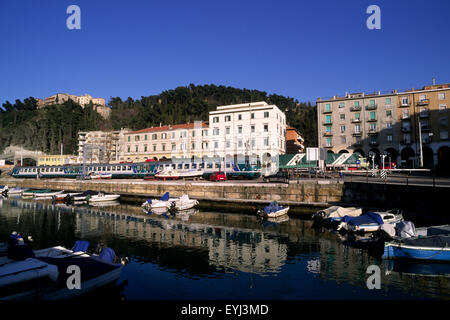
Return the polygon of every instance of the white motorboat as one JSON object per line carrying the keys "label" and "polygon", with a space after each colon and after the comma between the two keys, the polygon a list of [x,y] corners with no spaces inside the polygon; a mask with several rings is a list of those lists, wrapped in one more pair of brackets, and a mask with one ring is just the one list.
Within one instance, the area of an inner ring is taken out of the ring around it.
{"label": "white motorboat", "polygon": [[148,211],[154,210],[153,211],[157,210],[162,212],[171,208],[177,211],[186,210],[194,208],[199,202],[196,200],[188,198],[190,197],[186,194],[178,198],[170,198],[169,192],[167,192],[158,200],[152,200],[150,199],[143,203],[141,207]]}
{"label": "white motorboat", "polygon": [[168,180],[175,180],[180,178],[180,175],[178,171],[174,169],[166,169],[164,170],[159,172],[155,174],[155,178],[157,179]]}
{"label": "white motorboat", "polygon": [[361,232],[365,233],[370,232],[374,232],[379,230],[383,224],[390,224],[394,225],[399,222],[403,221],[403,217],[401,213],[397,210],[390,210],[385,212],[368,212],[356,217],[344,216],[338,226],[336,230],[344,230],[348,232]]}
{"label": "white motorboat", "polygon": [[[58,300],[74,298],[112,282],[117,281],[126,261],[118,263],[114,251],[109,248],[103,248],[99,255],[85,253],[90,243],[83,241],[78,241],[72,251],[63,247],[53,247],[32,252],[30,257],[20,260],[12,260],[7,257],[0,258],[0,300],[45,299],[53,299]],[[73,266],[77,266],[80,270],[80,288],[76,290],[69,289],[67,285],[70,274],[69,268]],[[31,281],[39,279],[39,281]]]}
{"label": "white motorboat", "polygon": [[188,210],[193,208],[197,205],[199,204],[198,200],[192,199],[191,200],[187,194],[185,194],[179,198],[172,201],[168,200],[171,202],[170,206],[172,207],[174,206],[177,211]]}
{"label": "white motorboat", "polygon": [[110,179],[112,178],[112,174],[110,173],[90,173],[89,176],[91,179]]}
{"label": "white motorboat", "polygon": [[279,206],[277,201],[273,201],[267,206],[262,209],[258,210],[258,215],[269,218],[273,218],[281,216],[287,214],[290,208],[289,206],[285,207]]}
{"label": "white motorboat", "polygon": [[11,196],[22,195],[22,193],[27,191],[30,189],[28,188],[15,187],[15,188],[6,190],[6,194],[7,196]]}
{"label": "white motorboat", "polygon": [[361,208],[353,207],[351,207],[331,206],[331,207],[321,210],[317,211],[312,217],[316,220],[323,220],[328,219],[331,221],[340,221],[345,216],[352,216],[354,217],[359,216],[363,213]]}
{"label": "white motorboat", "polygon": [[96,195],[92,195],[88,200],[88,203],[97,202],[108,202],[116,200],[120,197],[120,195],[110,194],[105,194],[100,192]]}
{"label": "white motorboat", "polygon": [[205,171],[201,170],[191,169],[193,170],[181,171],[179,173],[179,178],[182,179],[198,179],[202,177]]}
{"label": "white motorboat", "polygon": [[9,189],[9,187],[7,186],[0,186],[0,194],[2,195],[6,195]]}
{"label": "white motorboat", "polygon": [[65,193],[64,192],[64,190],[60,191],[42,190],[30,190],[22,193],[22,197],[27,198],[50,198],[57,195]]}

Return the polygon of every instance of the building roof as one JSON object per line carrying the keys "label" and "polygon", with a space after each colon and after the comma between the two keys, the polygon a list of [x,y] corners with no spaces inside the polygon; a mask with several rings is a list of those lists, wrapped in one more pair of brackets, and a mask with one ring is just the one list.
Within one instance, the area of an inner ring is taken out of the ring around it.
{"label": "building roof", "polygon": [[[126,133],[127,134],[135,134],[153,132],[169,131],[173,130],[188,129],[192,129],[195,127],[196,123],[188,123],[186,124],[182,124],[168,125],[156,127],[147,128],[135,131],[131,131]],[[209,127],[208,122],[202,122],[201,124],[202,128],[207,128]]]}

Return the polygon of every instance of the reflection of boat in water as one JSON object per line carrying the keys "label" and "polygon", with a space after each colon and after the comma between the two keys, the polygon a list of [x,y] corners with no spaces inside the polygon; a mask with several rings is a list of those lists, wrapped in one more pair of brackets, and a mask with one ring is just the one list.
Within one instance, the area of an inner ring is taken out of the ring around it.
{"label": "reflection of boat in water", "polygon": [[269,218],[273,218],[281,216],[286,215],[289,210],[289,206],[285,207],[279,206],[277,201],[273,201],[267,206],[266,206],[262,209],[258,210],[258,215]]}
{"label": "reflection of boat in water", "polygon": [[399,222],[403,221],[403,217],[401,213],[397,210],[390,210],[385,212],[368,212],[359,216],[354,217],[350,216],[346,216],[342,217],[341,221],[337,228],[339,230],[350,232],[358,232],[362,233],[373,232],[380,230],[381,225],[386,224],[396,225]]}
{"label": "reflection of boat in water", "polygon": [[273,217],[269,217],[268,216],[267,221],[274,223],[280,223],[285,222],[289,220],[289,216],[287,215],[281,215],[283,216]]}
{"label": "reflection of boat in water", "polygon": [[98,207],[104,207],[115,206],[120,205],[120,202],[116,200],[111,201],[95,202],[89,202],[89,206]]}
{"label": "reflection of boat in water", "polygon": [[439,276],[450,277],[450,264],[446,263],[427,263],[415,261],[397,260],[383,260],[384,266],[386,271],[386,275],[394,273],[404,274],[409,275],[432,276],[432,277]]}

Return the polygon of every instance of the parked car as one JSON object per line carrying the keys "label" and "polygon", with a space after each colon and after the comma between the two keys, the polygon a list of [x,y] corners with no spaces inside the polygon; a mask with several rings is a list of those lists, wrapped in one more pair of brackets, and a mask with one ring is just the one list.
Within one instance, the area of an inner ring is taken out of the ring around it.
{"label": "parked car", "polygon": [[287,172],[279,171],[275,174],[263,177],[263,181],[266,182],[276,182],[285,183],[289,183],[289,173]]}
{"label": "parked car", "polygon": [[221,171],[217,171],[210,175],[210,181],[226,181],[227,179],[225,172]]}

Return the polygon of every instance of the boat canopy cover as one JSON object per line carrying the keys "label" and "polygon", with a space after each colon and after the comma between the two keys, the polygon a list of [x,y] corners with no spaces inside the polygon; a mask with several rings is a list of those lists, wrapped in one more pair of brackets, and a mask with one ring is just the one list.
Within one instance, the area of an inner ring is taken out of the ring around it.
{"label": "boat canopy cover", "polygon": [[83,196],[88,196],[97,195],[98,193],[98,192],[90,190],[88,190],[84,192],[80,195]]}
{"label": "boat canopy cover", "polygon": [[450,225],[443,225],[445,226],[440,226],[432,227],[428,228],[427,233],[428,236],[437,235],[450,235]]}
{"label": "boat canopy cover", "polygon": [[416,233],[415,227],[413,223],[409,221],[404,221],[397,223],[395,226],[395,230],[396,236],[404,238],[408,238],[417,236],[417,231]]}
{"label": "boat canopy cover", "polygon": [[364,214],[356,217],[348,216],[344,216],[342,220],[344,222],[350,225],[357,225],[355,226],[366,224],[371,224],[375,223],[379,225],[381,225],[384,223],[382,218],[379,214],[372,212],[368,212]]}
{"label": "boat canopy cover", "polygon": [[103,248],[99,256],[100,258],[101,259],[107,262],[112,263],[113,263],[115,257],[115,253],[113,249],[106,247],[104,248]]}
{"label": "boat canopy cover", "polygon": [[450,247],[450,236],[436,235],[434,236],[411,238],[402,239],[402,243],[406,245],[412,246],[423,247],[436,247],[441,248]]}
{"label": "boat canopy cover", "polygon": [[323,217],[326,218],[335,218],[347,216],[352,216],[354,217],[359,216],[363,213],[361,208],[351,207],[347,208],[339,206],[333,206],[320,211],[319,212],[323,213]]}
{"label": "boat canopy cover", "polygon": [[273,201],[267,206],[263,209],[266,214],[267,214],[279,211],[285,208],[280,206],[279,206],[277,202],[278,201]]}
{"label": "boat canopy cover", "polygon": [[86,252],[89,247],[90,244],[89,241],[79,240],[75,242],[74,246],[72,251],[75,252]]}
{"label": "boat canopy cover", "polygon": [[147,202],[148,204],[152,204],[152,200],[150,199],[148,199]]}
{"label": "boat canopy cover", "polygon": [[162,201],[168,201],[170,197],[169,192],[167,192],[159,199]]}

